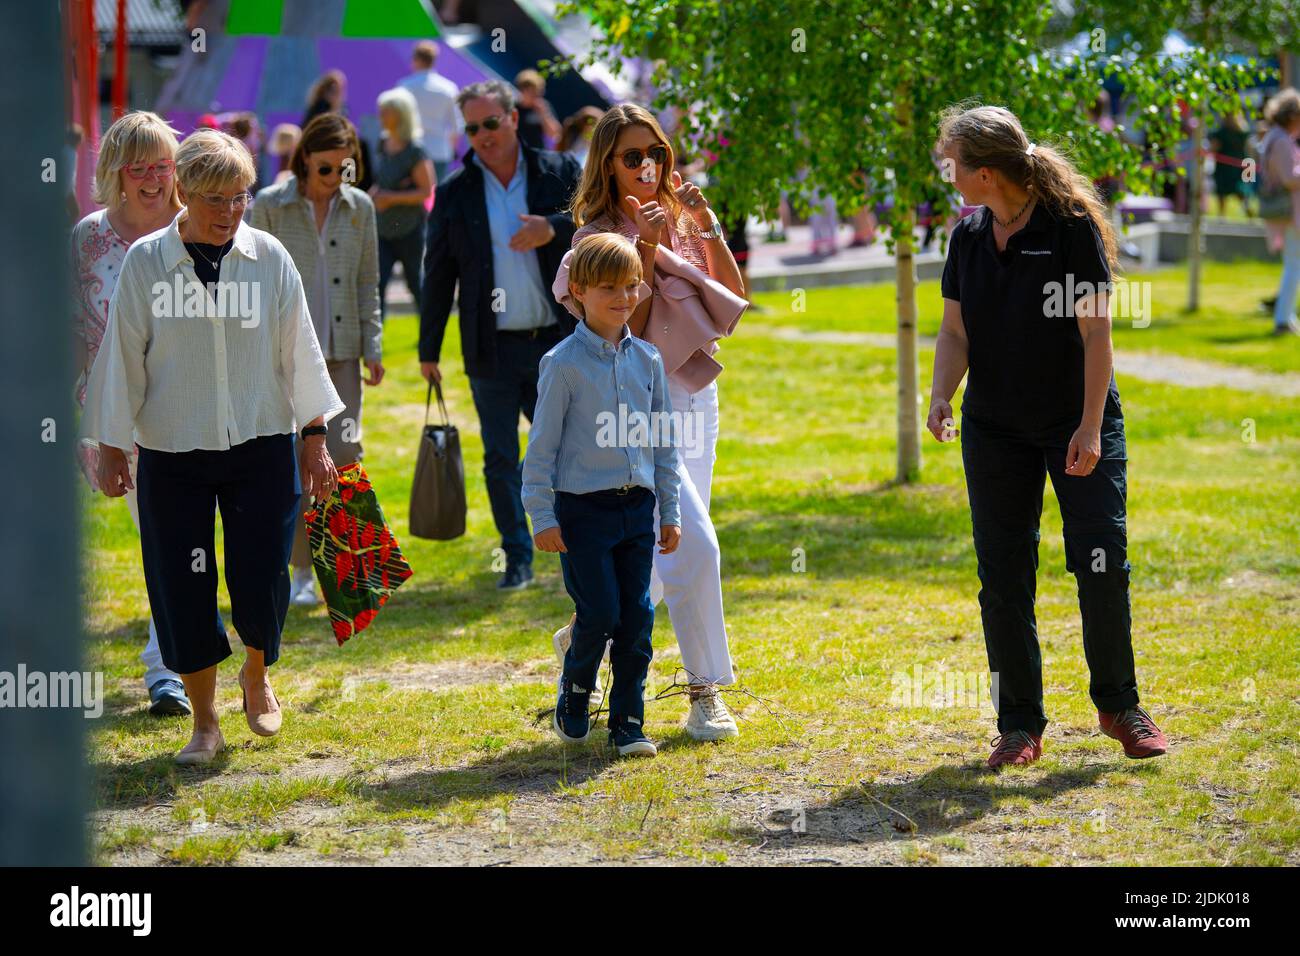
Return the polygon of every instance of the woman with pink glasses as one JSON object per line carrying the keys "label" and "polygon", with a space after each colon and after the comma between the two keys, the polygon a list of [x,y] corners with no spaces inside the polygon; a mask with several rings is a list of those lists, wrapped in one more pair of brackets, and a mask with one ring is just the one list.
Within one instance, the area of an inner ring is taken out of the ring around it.
{"label": "woman with pink glasses", "polygon": [[[181,209],[174,173],[174,158],[178,145],[176,133],[160,116],[150,112],[130,112],[111,125],[101,139],[95,173],[94,201],[104,207],[82,218],[73,229],[71,240],[74,304],[73,329],[79,377],[75,388],[78,405],[85,407],[87,381],[106,328],[109,306],[126,253],[133,241],[169,225]],[[145,682],[151,700],[150,713],[158,716],[190,714],[191,708],[179,676],[162,663],[155,624],[151,616],[148,643],[141,657],[146,667]],[[82,443],[78,449],[81,468],[92,490],[97,490],[98,447]],[[139,528],[136,496],[133,490],[125,495],[132,519]],[[130,459],[134,476],[135,458]]]}

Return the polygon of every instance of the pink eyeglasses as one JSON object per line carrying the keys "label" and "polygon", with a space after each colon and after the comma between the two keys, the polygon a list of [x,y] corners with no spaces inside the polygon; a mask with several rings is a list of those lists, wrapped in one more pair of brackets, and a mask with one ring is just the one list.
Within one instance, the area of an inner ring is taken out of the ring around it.
{"label": "pink eyeglasses", "polygon": [[154,174],[160,179],[168,179],[174,174],[174,162],[170,160],[161,160],[150,164],[141,163],[125,164],[120,168],[133,180],[138,181],[143,180]]}

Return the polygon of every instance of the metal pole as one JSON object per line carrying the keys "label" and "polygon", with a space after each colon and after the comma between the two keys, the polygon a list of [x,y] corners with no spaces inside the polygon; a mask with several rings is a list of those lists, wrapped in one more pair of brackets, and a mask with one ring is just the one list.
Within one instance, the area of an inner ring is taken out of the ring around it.
{"label": "metal pole", "polygon": [[[0,43],[0,113],[15,120],[24,133],[8,139],[6,173],[0,181],[0,321],[3,325],[0,374],[8,398],[0,404],[0,432],[7,450],[0,549],[0,683],[8,679],[8,704],[0,707],[0,865],[78,865],[86,858],[87,768],[83,749],[87,720],[81,707],[26,706],[33,698],[15,683],[20,675],[81,672],[79,498],[76,493],[75,430],[67,255],[68,217],[64,200],[69,170],[64,151],[65,122],[59,11],[56,3],[12,4]],[[25,706],[14,706],[13,691],[23,691]]]}

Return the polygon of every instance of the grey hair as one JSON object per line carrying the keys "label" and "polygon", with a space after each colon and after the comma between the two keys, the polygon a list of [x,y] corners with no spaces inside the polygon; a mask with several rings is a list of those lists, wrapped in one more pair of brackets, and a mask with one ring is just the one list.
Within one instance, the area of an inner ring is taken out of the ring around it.
{"label": "grey hair", "polygon": [[491,80],[471,84],[461,89],[456,99],[458,109],[463,110],[466,103],[473,99],[486,97],[495,99],[506,113],[510,113],[515,107],[515,97],[513,89],[502,80]]}

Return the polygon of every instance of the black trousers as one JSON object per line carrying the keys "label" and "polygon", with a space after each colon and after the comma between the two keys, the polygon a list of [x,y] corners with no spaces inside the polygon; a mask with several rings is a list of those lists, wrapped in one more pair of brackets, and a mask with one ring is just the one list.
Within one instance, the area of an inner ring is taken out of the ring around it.
{"label": "black trousers", "polygon": [[1090,696],[1100,711],[1117,712],[1138,704],[1132,641],[1126,525],[1126,452],[1123,418],[1106,418],[1101,431],[1102,459],[1088,477],[1065,475],[1065,457],[1073,428],[1032,435],[999,428],[963,414],[961,440],[981,588],[979,598],[989,666],[996,678],[999,732],[1025,730],[1040,735],[1047,722],[1043,702],[1041,659],[1034,608],[1040,520],[1045,477],[1050,476],[1061,510],[1067,569],[1076,577],[1086,659],[1090,673]]}
{"label": "black trousers", "polygon": [[608,641],[613,675],[608,707],[611,719],[628,717],[644,720],[644,686],[652,656],[652,636],[655,614],[649,593],[656,538],[654,525],[655,493],[640,486],[625,493],[606,491],[584,494],[555,493],[555,513],[567,551],[559,555],[566,589],[574,602],[577,616],[564,664],[564,677],[587,689],[593,686]]}
{"label": "black trousers", "polygon": [[164,663],[179,674],[190,674],[218,664],[232,653],[217,611],[217,572],[215,564],[215,509],[220,508],[224,533],[226,582],[231,601],[231,619],[244,645],[263,651],[268,666],[276,662],[289,601],[288,566],[301,491],[292,434],[257,437],[224,451],[195,450],[176,454],[140,447],[137,480],[143,565],[146,585]]}
{"label": "black trousers", "polygon": [[479,419],[484,453],[484,476],[491,509],[509,565],[531,566],[533,558],[532,540],[522,502],[522,464],[519,439],[519,421],[521,413],[531,424],[535,412],[540,358],[563,338],[559,325],[555,324],[530,332],[496,332],[497,370],[493,376],[470,376],[471,392]]}
{"label": "black trousers", "polygon": [[423,224],[404,236],[393,239],[378,239],[379,291],[382,317],[386,317],[386,292],[396,263],[401,261],[405,284],[412,297],[416,314],[420,311],[422,271],[425,229]]}

